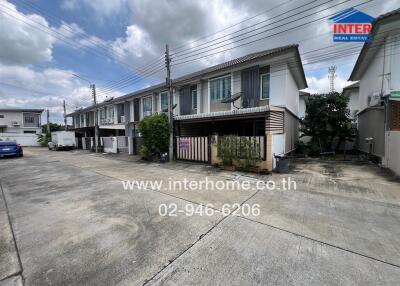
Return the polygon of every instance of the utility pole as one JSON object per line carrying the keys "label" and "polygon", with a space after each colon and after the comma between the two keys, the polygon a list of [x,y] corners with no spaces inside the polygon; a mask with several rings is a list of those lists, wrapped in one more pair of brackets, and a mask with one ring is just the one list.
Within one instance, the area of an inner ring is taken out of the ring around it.
{"label": "utility pole", "polygon": [[66,109],[66,102],[67,101],[63,100],[63,107],[64,113],[64,117],[65,131],[67,131],[68,127],[67,129],[67,124]]}
{"label": "utility pole", "polygon": [[334,65],[333,65],[328,68],[328,78],[330,82],[330,92],[334,92],[335,90],[334,86],[334,82],[336,77],[336,73],[337,67]]}
{"label": "utility pole", "polygon": [[50,113],[48,108],[47,110],[47,133],[50,134],[50,122],[49,117],[50,119]]}
{"label": "utility pole", "polygon": [[95,84],[91,84],[92,94],[94,102],[95,108],[94,114],[95,128],[95,152],[98,153],[98,132],[99,127],[98,124],[98,117],[97,106],[97,102],[96,93]]}
{"label": "utility pole", "polygon": [[173,93],[171,76],[170,71],[170,66],[171,60],[169,52],[169,47],[167,43],[166,45],[165,58],[165,64],[167,73],[166,82],[169,94],[169,111],[168,115],[169,119],[169,129],[170,134],[169,141],[169,161],[172,162],[173,160],[173,144],[174,140],[173,135],[174,137],[173,112]]}

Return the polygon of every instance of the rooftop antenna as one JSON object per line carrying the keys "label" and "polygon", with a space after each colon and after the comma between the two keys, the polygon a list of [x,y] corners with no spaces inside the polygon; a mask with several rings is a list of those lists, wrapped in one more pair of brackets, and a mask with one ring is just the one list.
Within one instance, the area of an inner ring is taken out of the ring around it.
{"label": "rooftop antenna", "polygon": [[330,82],[330,92],[334,92],[335,91],[334,84],[335,79],[337,75],[336,74],[337,67],[334,65],[333,65],[328,68],[328,78]]}

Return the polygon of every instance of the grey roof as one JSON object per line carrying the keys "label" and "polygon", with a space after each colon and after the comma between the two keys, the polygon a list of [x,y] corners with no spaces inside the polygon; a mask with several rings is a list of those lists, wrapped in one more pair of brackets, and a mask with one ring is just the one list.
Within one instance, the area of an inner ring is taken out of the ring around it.
{"label": "grey roof", "polygon": [[[256,61],[262,58],[277,55],[277,54],[291,50],[294,50],[296,54],[297,60],[296,62],[300,63],[301,73],[304,86],[307,87],[307,84],[300,56],[298,49],[298,44],[293,44],[284,46],[253,53],[244,56],[207,68],[173,79],[173,84],[180,84],[214,72],[221,71],[239,65],[243,63],[251,63],[252,61]],[[120,102],[128,98],[143,94],[148,92],[155,91],[159,89],[165,88],[165,83],[159,83],[159,84],[143,89],[130,93],[114,99],[108,102],[98,104],[98,106],[103,106],[112,103]],[[94,105],[81,109],[76,111],[86,111],[92,109]],[[68,116],[74,114],[74,113],[68,114]]]}
{"label": "grey roof", "polygon": [[45,110],[43,109],[32,109],[16,108],[2,108],[1,107],[0,112],[2,111],[15,112],[30,112],[41,113]]}
{"label": "grey roof", "polygon": [[[400,8],[381,15],[374,19],[372,23],[371,35],[375,35],[379,25],[385,20],[389,20],[394,19],[391,17],[396,17],[400,15]],[[357,59],[356,63],[348,80],[353,81],[358,80],[358,78],[355,78],[355,75],[360,66],[364,59],[369,48],[373,42],[372,40],[371,42],[367,43],[369,42],[364,43],[363,47]]]}
{"label": "grey roof", "polygon": [[[237,65],[242,63],[246,63],[257,60],[264,57],[269,56],[275,55],[279,53],[287,51],[291,49],[295,49],[298,53],[298,44],[291,44],[293,45],[288,45],[262,51],[249,54],[232,60],[227,62],[210,67],[175,79],[174,82],[178,82],[185,81],[207,74],[218,71],[233,67]],[[307,86],[305,76],[304,82]],[[304,74],[304,70],[302,70],[303,76]],[[299,58],[300,60],[300,56],[298,54]]]}

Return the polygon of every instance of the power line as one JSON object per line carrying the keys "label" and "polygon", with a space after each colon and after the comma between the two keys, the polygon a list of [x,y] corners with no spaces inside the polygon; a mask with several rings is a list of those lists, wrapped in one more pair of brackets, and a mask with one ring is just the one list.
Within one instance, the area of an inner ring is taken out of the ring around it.
{"label": "power line", "polygon": [[192,44],[201,40],[212,36],[220,33],[234,27],[239,25],[245,22],[256,18],[266,13],[274,10],[275,9],[285,5],[293,1],[294,0],[290,0],[282,3],[260,13],[250,17],[244,19],[239,22],[236,23],[222,29],[211,34],[204,36],[201,37],[194,40],[189,43],[185,44],[175,48],[171,49],[172,53],[174,51],[176,51],[184,47],[189,46]]}
{"label": "power line", "polygon": [[[300,18],[289,21],[277,26],[242,38],[229,43],[218,46],[199,52],[190,52],[190,55],[182,56],[184,57],[179,56],[178,59],[179,61],[186,59],[206,53],[223,47],[241,42],[245,40],[265,33],[287,25],[303,19],[308,16],[312,16],[315,12],[304,16]],[[289,31],[289,30],[304,26],[304,25],[315,22],[319,20],[326,19],[325,15],[324,17],[302,24],[298,26],[292,27],[283,31],[278,32],[273,35],[281,34],[281,33]],[[316,12],[322,12],[350,1],[352,0],[345,0],[343,1],[321,10]],[[246,32],[239,35],[233,37],[229,40],[236,38],[240,36],[248,34],[254,32],[252,31],[250,32]],[[263,39],[273,36],[271,35],[255,40],[249,43]],[[274,23],[284,20],[289,19],[294,15],[282,19]],[[226,40],[215,44],[222,43],[228,41]],[[325,3],[333,1],[334,0],[329,0]],[[308,11],[308,9],[301,12]],[[207,48],[211,46],[209,46],[203,47]],[[202,50],[204,48],[201,48],[198,50]],[[258,28],[253,31],[259,30]],[[375,0],[368,0],[373,1]]]}
{"label": "power line", "polygon": [[[12,14],[0,9],[0,12],[7,15],[32,27],[52,36],[64,42],[68,45],[74,48],[80,48],[84,50],[97,56],[102,57],[110,58],[108,55],[101,53],[90,47],[84,45],[80,43],[75,42],[62,33],[29,18],[24,15],[18,14],[18,18],[15,14]],[[110,57],[122,65],[128,67],[134,71],[136,70],[129,65],[125,63],[120,61],[114,57]],[[162,59],[156,61],[156,63],[149,67],[146,67],[145,70],[150,68],[158,63],[161,67]],[[13,12],[15,11],[9,8],[10,7],[5,6],[0,3],[0,6],[4,8]],[[19,17],[25,18],[38,25],[32,24]],[[43,28],[38,27],[42,26]]]}
{"label": "power line", "polygon": [[[55,22],[60,21],[62,25],[60,27],[67,29],[71,32],[75,31],[73,27],[56,16],[49,12],[46,13],[47,10],[40,8],[32,3],[21,3],[28,6],[32,8],[33,10],[43,14],[43,11],[51,18],[55,19]],[[109,47],[102,42],[94,41],[91,39],[91,35],[85,32],[87,31],[82,30],[78,36],[82,38],[86,35],[88,40],[96,45],[100,44],[103,48],[105,50],[115,57],[124,57],[125,55],[115,50],[109,49]],[[148,64],[142,67],[136,67],[135,69],[143,73],[147,71],[149,67],[153,67],[156,64],[161,64],[164,58],[161,56],[152,61]],[[117,84],[124,80],[130,80],[131,74],[127,72],[120,80],[116,82],[112,82],[104,87],[110,87],[114,84]],[[29,2],[28,0],[24,2]]]}
{"label": "power line", "polygon": [[[277,32],[273,34],[265,36],[261,38],[253,40],[249,42],[244,43],[240,45],[239,45],[216,52],[192,59],[175,63],[175,64],[172,65],[178,65],[183,64],[202,59],[230,50],[234,49],[251,44],[258,41],[262,40],[293,30],[300,28],[304,26],[321,20],[336,14],[338,12],[335,12],[320,18],[315,19],[311,21],[300,24],[294,27],[289,28],[285,30]],[[369,0],[367,1],[354,6],[352,7],[357,7],[373,1],[376,1],[374,0]],[[342,3],[350,1],[351,0],[346,0],[342,2]],[[336,4],[339,5],[341,4]]]}
{"label": "power line", "polygon": [[[171,56],[180,57],[191,53],[192,52],[181,53],[190,50],[196,49],[196,51],[202,50],[215,45],[229,41],[233,39],[253,32],[266,27],[267,26],[278,23],[289,18],[297,15],[314,8],[321,6],[327,3],[335,0],[329,0],[326,2],[317,5],[313,7],[307,8],[307,9],[289,16],[260,27],[256,28],[255,29],[235,36],[219,42],[214,43],[216,41],[223,38],[234,35],[240,32],[254,27],[258,25],[272,20],[284,15],[315,2],[317,2],[320,0],[314,0],[306,4],[299,6],[288,11],[286,11],[273,17],[256,23],[228,34],[223,36],[206,42],[191,48],[175,53]],[[201,48],[199,47],[210,43],[213,43],[213,44]]]}

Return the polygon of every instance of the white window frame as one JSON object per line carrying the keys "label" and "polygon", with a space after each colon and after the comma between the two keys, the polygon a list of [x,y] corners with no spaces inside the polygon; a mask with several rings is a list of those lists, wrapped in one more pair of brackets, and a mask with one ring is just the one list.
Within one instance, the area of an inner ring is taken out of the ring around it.
{"label": "white window frame", "polygon": [[143,119],[145,116],[144,111],[145,113],[144,108],[144,100],[149,99],[151,100],[151,109],[150,113],[153,114],[153,96],[151,95],[143,97],[141,99],[141,114]]}
{"label": "white window frame", "polygon": [[[226,74],[221,76],[208,79],[208,87],[209,93],[208,97],[209,101],[209,106],[211,103],[211,81],[218,80],[226,78],[230,78],[231,90],[231,96],[232,94],[232,73],[228,74]],[[219,100],[215,100],[213,101],[217,101]],[[222,100],[221,98],[220,100]]]}
{"label": "white window frame", "polygon": [[[270,98],[270,88],[271,80],[271,76],[269,72],[265,73],[260,74],[260,100],[269,100]],[[269,96],[268,98],[264,98],[262,97],[263,93],[263,88],[262,79],[264,75],[269,75]]]}
{"label": "white window frame", "polygon": [[[197,113],[198,105],[198,91],[197,93],[198,87],[196,86],[198,85],[194,85],[190,87],[192,106],[191,105],[192,110],[196,110]],[[194,91],[196,91],[196,108],[194,107],[194,103],[195,101],[193,99],[193,95],[192,91],[196,90]],[[192,89],[192,87],[193,87],[195,86],[195,89]]]}
{"label": "white window frame", "polygon": [[168,91],[163,91],[159,93],[159,111],[162,112],[162,95],[165,94],[166,94],[167,98],[167,110],[169,107],[169,100]]}

